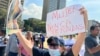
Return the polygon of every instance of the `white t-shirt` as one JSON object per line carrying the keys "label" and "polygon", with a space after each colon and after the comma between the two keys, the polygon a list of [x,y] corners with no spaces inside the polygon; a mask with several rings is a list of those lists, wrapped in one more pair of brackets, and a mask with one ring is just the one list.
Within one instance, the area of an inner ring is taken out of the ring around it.
{"label": "white t-shirt", "polygon": [[[72,39],[66,39],[64,40],[65,44],[66,45],[74,45],[76,41],[73,37]],[[85,45],[83,44],[79,53],[80,56],[84,56],[85,50]],[[69,46],[66,46],[68,49],[68,47],[71,48]]]}
{"label": "white t-shirt", "polygon": [[99,46],[100,44],[100,39],[98,35],[96,38],[96,40],[98,44]]}
{"label": "white t-shirt", "polygon": [[65,45],[73,45],[75,43],[75,39],[65,39],[64,42]]}
{"label": "white t-shirt", "polygon": [[2,45],[4,40],[3,36],[0,36],[0,45]]}
{"label": "white t-shirt", "polygon": [[85,45],[83,44],[79,53],[80,56],[84,56],[85,50]]}

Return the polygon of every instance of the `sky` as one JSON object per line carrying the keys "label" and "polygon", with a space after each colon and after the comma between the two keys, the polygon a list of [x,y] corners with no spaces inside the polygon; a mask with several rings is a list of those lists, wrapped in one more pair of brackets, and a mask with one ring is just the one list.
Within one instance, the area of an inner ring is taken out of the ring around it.
{"label": "sky", "polygon": [[[87,9],[89,20],[95,20],[100,22],[100,0],[66,0],[66,7],[74,4],[81,4],[82,5]],[[41,19],[42,15],[43,5],[43,0],[25,0],[24,3],[24,7],[23,5],[24,9],[22,18],[25,19],[32,18],[36,18]]]}

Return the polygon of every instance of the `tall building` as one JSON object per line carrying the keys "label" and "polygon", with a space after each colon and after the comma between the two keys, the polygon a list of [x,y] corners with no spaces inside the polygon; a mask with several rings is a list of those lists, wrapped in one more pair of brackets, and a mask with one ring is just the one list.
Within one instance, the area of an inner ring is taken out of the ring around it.
{"label": "tall building", "polygon": [[42,16],[42,20],[46,21],[47,13],[52,11],[64,8],[66,5],[66,0],[44,0],[43,5],[43,11]]}
{"label": "tall building", "polygon": [[[0,0],[0,9],[6,10],[6,12],[8,11],[8,7],[10,4],[12,0]],[[2,18],[0,18],[0,21],[3,21],[2,25],[0,22],[0,26],[3,25],[2,27],[6,25],[5,24],[6,19],[5,21],[6,16]],[[22,6],[24,2],[24,1],[25,0],[21,0]],[[6,15],[7,13],[4,14]],[[1,14],[2,14],[2,13],[1,12]]]}
{"label": "tall building", "polygon": [[9,0],[0,0],[0,8],[8,9],[6,8],[8,8]]}
{"label": "tall building", "polygon": [[[2,8],[7,9],[8,7],[8,6],[12,0],[0,0],[0,8]],[[22,4],[24,3],[24,0],[21,0]]]}

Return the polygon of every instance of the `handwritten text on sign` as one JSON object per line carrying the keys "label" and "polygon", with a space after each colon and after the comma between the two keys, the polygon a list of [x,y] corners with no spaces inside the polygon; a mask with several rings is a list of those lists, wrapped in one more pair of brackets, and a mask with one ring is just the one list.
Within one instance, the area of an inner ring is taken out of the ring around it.
{"label": "handwritten text on sign", "polygon": [[54,36],[67,35],[78,33],[83,32],[85,31],[84,20],[82,13],[81,15],[79,9],[83,7],[80,5],[74,5],[63,9],[54,11],[47,14],[47,18],[46,25],[47,36]]}

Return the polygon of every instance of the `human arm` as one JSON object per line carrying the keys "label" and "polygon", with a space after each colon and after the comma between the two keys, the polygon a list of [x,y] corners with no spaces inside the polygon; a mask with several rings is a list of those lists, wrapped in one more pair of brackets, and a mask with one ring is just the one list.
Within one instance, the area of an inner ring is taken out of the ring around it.
{"label": "human arm", "polygon": [[100,51],[100,45],[97,46],[87,50],[90,52],[88,53],[93,54],[97,52]]}
{"label": "human arm", "polygon": [[44,52],[41,48],[41,51],[40,49],[33,46],[31,42],[30,44],[30,41],[29,41],[24,37],[20,31],[17,33],[17,36],[20,42],[25,49],[28,53],[30,56],[44,56],[42,55],[48,56],[49,55],[48,52]]}
{"label": "human arm", "polygon": [[98,45],[94,47],[94,45],[93,40],[87,37],[85,40],[85,43],[86,47],[90,54],[93,54],[99,51],[100,51],[100,45]]}
{"label": "human arm", "polygon": [[[79,52],[84,41],[86,36],[86,32],[81,32],[83,33],[78,33],[77,39],[75,43],[72,47],[72,51],[74,55],[74,56],[78,56]],[[82,13],[84,17],[85,28],[87,31],[88,19],[87,12],[83,7],[81,10],[81,14]]]}
{"label": "human arm", "polygon": [[32,56],[32,47],[33,47],[32,43],[25,38],[25,35],[24,37],[19,29],[18,32],[16,34],[18,39],[24,48],[29,54],[30,55]]}
{"label": "human arm", "polygon": [[15,32],[19,41],[22,45],[24,48],[29,54],[30,55],[32,56],[32,48],[33,46],[30,41],[28,41],[22,33],[20,29],[19,30],[19,26],[16,20],[13,22],[17,29],[16,28]]}

